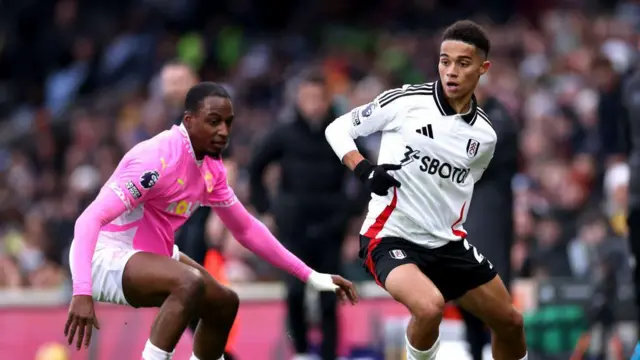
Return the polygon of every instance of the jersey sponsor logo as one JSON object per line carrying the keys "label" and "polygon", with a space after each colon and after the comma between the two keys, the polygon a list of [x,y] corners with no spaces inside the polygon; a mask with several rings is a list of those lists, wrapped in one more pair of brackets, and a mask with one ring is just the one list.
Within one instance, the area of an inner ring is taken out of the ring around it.
{"label": "jersey sponsor logo", "polygon": [[405,252],[402,250],[397,249],[393,250],[389,250],[391,251],[389,252],[391,257],[398,260],[405,259],[407,256]]}
{"label": "jersey sponsor logo", "polygon": [[170,203],[166,210],[167,212],[181,216],[189,217],[195,210],[199,208],[201,204],[198,202],[192,202],[184,200],[180,200],[182,201],[174,202]]}
{"label": "jersey sponsor logo", "polygon": [[147,171],[143,173],[140,177],[140,183],[143,188],[148,189],[149,189],[154,186],[157,182],[160,176],[159,172],[156,170],[152,170],[154,171]]}
{"label": "jersey sponsor logo", "polygon": [[138,199],[142,196],[139,190],[132,181],[128,181],[125,185],[125,186],[134,199]]}
{"label": "jersey sponsor logo", "polygon": [[437,175],[444,179],[451,179],[451,181],[455,183],[460,184],[464,183],[471,169],[465,168],[467,169],[452,166],[452,165],[444,161],[442,161],[436,158],[432,158],[428,156],[422,156],[421,161],[420,170],[431,175]]}
{"label": "jersey sponsor logo", "polygon": [[419,153],[421,152],[418,150],[413,150],[410,146],[406,146],[407,151],[404,153],[404,157],[400,162],[402,166],[406,165],[414,161],[415,160],[419,160],[420,158]]}
{"label": "jersey sponsor logo", "polygon": [[467,168],[465,169],[454,166],[444,161],[426,156],[420,157],[420,150],[415,150],[409,146],[405,146],[406,150],[404,157],[400,162],[403,167],[419,159],[421,164],[419,168],[422,172],[428,173],[430,175],[437,175],[444,179],[451,179],[452,182],[459,184],[464,183],[471,170]]}
{"label": "jersey sponsor logo", "polygon": [[431,123],[426,126],[421,127],[423,128],[416,129],[416,133],[417,133],[430,138],[433,139],[434,137]]}
{"label": "jersey sponsor logo", "polygon": [[366,118],[367,117],[371,116],[376,106],[375,102],[371,102],[364,108],[362,112],[362,116]]}
{"label": "jersey sponsor logo", "polygon": [[352,123],[354,127],[355,127],[361,124],[361,122],[359,118],[359,113],[357,109],[354,109],[351,113]]}
{"label": "jersey sponsor logo", "polygon": [[477,155],[480,144],[477,140],[470,138],[468,141],[466,148],[467,153],[468,157],[472,158],[476,156]]}

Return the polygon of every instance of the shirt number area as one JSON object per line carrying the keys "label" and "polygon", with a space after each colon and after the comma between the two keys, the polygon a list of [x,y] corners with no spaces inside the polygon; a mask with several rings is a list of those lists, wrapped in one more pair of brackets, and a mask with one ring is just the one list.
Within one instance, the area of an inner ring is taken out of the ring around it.
{"label": "shirt number area", "polygon": [[[485,259],[483,255],[479,253],[476,247],[468,243],[468,242],[465,238],[462,243],[467,251],[472,251],[475,259],[478,263],[482,263]],[[490,261],[487,260],[488,264],[489,264],[490,268],[494,268]]]}
{"label": "shirt number area", "polygon": [[170,203],[166,210],[168,212],[180,216],[184,216],[189,217],[196,209],[200,207],[200,202],[192,202],[184,200],[180,200],[182,201],[174,202]]}

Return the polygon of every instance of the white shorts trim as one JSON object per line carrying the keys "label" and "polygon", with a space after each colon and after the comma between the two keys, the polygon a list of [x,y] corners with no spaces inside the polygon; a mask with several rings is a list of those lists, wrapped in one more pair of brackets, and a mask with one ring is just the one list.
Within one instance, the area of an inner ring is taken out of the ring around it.
{"label": "white shorts trim", "polygon": [[[130,258],[140,250],[125,247],[107,246],[98,246],[95,251],[92,263],[92,296],[95,301],[123,305],[129,305],[125,298],[123,290],[122,281],[125,267]],[[178,260],[180,254],[178,246],[174,245],[172,258]]]}

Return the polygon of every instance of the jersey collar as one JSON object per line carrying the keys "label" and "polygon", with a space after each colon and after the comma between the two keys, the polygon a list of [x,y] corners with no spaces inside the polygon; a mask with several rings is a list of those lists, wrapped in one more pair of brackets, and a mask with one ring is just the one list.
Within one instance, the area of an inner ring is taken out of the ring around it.
{"label": "jersey collar", "polygon": [[182,122],[179,126],[179,130],[183,137],[183,141],[185,144],[187,148],[187,150],[198,166],[202,166],[203,160],[199,160],[195,157],[195,153],[188,133],[186,128]]}
{"label": "jersey collar", "polygon": [[[436,91],[433,92],[434,100],[437,105],[439,110],[443,116],[451,116],[458,115],[456,112],[446,100],[443,87],[442,86],[441,81],[436,81],[436,86],[435,84]],[[467,124],[472,125],[475,123],[477,112],[477,100],[474,93],[471,100],[471,108],[468,112],[464,114],[459,114],[462,118]]]}

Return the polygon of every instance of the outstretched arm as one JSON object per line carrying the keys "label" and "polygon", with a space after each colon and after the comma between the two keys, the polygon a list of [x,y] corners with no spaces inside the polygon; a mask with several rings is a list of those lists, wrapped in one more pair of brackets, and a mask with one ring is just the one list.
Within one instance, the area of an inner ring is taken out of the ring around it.
{"label": "outstretched arm", "polygon": [[236,201],[231,205],[227,207],[214,207],[214,210],[239,243],[273,265],[284,270],[303,281],[307,282],[313,270],[289,251],[271,234],[267,227],[249,213],[246,209],[240,202]]}
{"label": "outstretched arm", "polygon": [[227,183],[226,170],[220,165],[218,176],[214,190],[209,194],[208,203],[239,243],[260,257],[277,267],[286,271],[304,282],[308,283],[318,291],[336,291],[341,299],[349,299],[353,303],[357,302],[357,295],[353,286],[350,282],[336,275],[318,273],[309,268],[306,264],[285,248],[271,233],[266,226],[249,213],[246,209],[237,199],[232,189]]}

